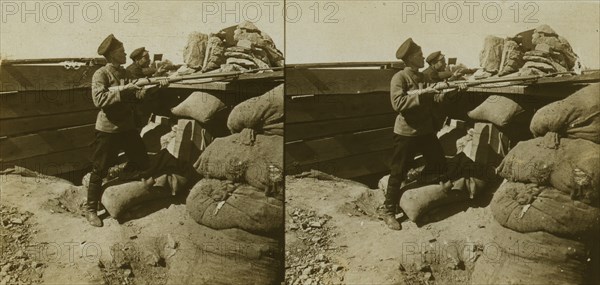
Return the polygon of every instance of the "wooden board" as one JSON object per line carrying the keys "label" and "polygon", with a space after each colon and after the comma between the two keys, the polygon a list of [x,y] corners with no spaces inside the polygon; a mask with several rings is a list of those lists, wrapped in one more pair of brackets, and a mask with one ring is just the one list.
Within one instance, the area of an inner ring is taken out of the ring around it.
{"label": "wooden board", "polygon": [[17,160],[45,155],[56,152],[61,152],[73,149],[90,146],[94,139],[94,135],[95,127],[93,123],[86,125],[56,130],[44,131],[34,134],[16,137],[6,138],[0,139],[0,163],[4,163]]}
{"label": "wooden board", "polygon": [[68,69],[60,65],[3,65],[0,65],[0,91],[4,92],[7,91],[45,90],[67,90],[81,88],[90,88],[93,74],[102,66],[98,65],[88,65],[82,66],[77,69]]}
{"label": "wooden board", "polygon": [[393,144],[393,127],[373,130],[356,133],[350,133],[322,139],[289,143],[285,145],[285,162],[295,166],[300,166],[342,158],[364,153],[378,151],[390,148]]}
{"label": "wooden board", "polygon": [[81,89],[64,90],[60,91],[56,90],[46,91],[28,91],[0,94],[0,119],[33,117],[33,116],[89,110],[97,109],[94,105],[92,99],[90,88],[79,88]]}
{"label": "wooden board", "polygon": [[61,152],[57,152],[41,156],[27,158],[9,162],[0,163],[0,170],[2,170],[16,166],[19,166],[48,175],[55,175],[84,169],[90,166],[91,164],[90,160],[92,152],[89,147],[83,147]]}
{"label": "wooden board", "polygon": [[319,138],[336,135],[336,134],[353,132],[369,130],[393,126],[396,118],[396,113],[385,113],[385,114],[348,118],[336,120],[327,120],[296,123],[286,123],[285,128],[285,141],[290,142],[298,140],[302,140]]}
{"label": "wooden board", "polygon": [[98,110],[89,110],[85,111],[82,111],[57,114],[32,117],[5,119],[0,120],[0,136],[13,136],[19,134],[23,134],[36,133],[40,131],[56,129],[90,124],[95,122]]}
{"label": "wooden board", "polygon": [[286,163],[285,174],[296,174],[313,169],[318,170],[343,178],[351,178],[389,171],[389,162],[392,152],[392,148],[384,150],[368,153],[364,153],[359,155],[332,160],[299,166]]}
{"label": "wooden board", "polygon": [[377,92],[368,94],[348,94],[326,95],[292,96],[286,96],[285,104],[286,108],[286,116],[285,120],[286,124],[301,122],[311,122],[325,120],[348,118],[382,114],[394,112],[391,106],[389,93],[385,92]]}
{"label": "wooden board", "polygon": [[290,96],[295,95],[320,94],[351,94],[377,92],[389,92],[390,88],[390,81],[392,77],[399,70],[391,69],[286,69],[286,95]]}
{"label": "wooden board", "polygon": [[310,69],[319,68],[351,68],[364,67],[387,68],[396,68],[400,70],[405,67],[405,63],[402,61],[375,61],[373,62],[341,62],[319,63],[313,63],[291,64],[286,64],[286,69],[293,68],[297,69],[300,68],[312,68]]}

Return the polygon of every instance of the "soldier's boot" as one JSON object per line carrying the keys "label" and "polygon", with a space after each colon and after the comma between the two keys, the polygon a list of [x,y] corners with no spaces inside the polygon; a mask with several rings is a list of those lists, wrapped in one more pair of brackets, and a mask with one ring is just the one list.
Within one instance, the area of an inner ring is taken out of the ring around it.
{"label": "soldier's boot", "polygon": [[91,202],[88,201],[86,204],[86,211],[85,216],[90,225],[94,226],[95,227],[102,227],[103,223],[101,219],[99,218],[97,214],[98,202],[93,201]]}
{"label": "soldier's boot", "polygon": [[382,217],[385,223],[390,229],[395,230],[401,230],[402,226],[395,216],[397,211],[397,205],[399,200],[397,191],[390,191],[389,186],[385,194],[384,208],[383,210]]}

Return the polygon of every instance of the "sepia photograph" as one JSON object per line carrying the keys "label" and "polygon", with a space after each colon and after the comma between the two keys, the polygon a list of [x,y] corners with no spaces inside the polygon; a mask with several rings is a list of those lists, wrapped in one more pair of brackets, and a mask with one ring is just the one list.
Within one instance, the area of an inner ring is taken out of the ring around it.
{"label": "sepia photograph", "polygon": [[0,284],[280,284],[284,281],[283,184],[283,125],[284,41],[283,2],[221,1],[3,1],[1,5],[0,42],[0,269]]}
{"label": "sepia photograph", "polygon": [[599,198],[600,144],[600,33],[600,4],[590,1],[339,1],[331,2],[297,1],[296,10],[308,11],[310,17],[296,18],[288,8],[285,32],[286,58],[285,82],[286,264],[286,284],[598,284],[600,220]]}

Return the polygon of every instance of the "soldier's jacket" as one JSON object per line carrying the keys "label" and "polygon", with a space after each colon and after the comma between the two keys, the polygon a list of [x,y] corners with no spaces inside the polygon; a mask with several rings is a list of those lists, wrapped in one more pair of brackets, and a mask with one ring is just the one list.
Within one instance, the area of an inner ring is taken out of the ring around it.
{"label": "soldier's jacket", "polygon": [[126,69],[130,74],[133,78],[144,78],[148,76],[151,76],[157,71],[153,68],[144,68],[136,62],[131,63]]}
{"label": "soldier's jacket", "polygon": [[134,104],[136,101],[136,92],[145,92],[145,90],[135,91],[127,91],[109,90],[109,87],[128,84],[132,77],[123,67],[116,67],[109,63],[102,67],[95,72],[92,79],[92,98],[95,106],[101,109],[97,116],[95,128],[99,131],[110,133],[118,133],[130,130],[135,129]]}
{"label": "soldier's jacket", "polygon": [[435,70],[431,65],[423,71],[424,78],[424,82],[431,84],[434,83],[440,82],[446,79],[448,79],[452,77],[452,73],[447,71],[439,72]]}
{"label": "soldier's jacket", "polygon": [[407,67],[395,74],[391,80],[390,93],[391,91],[391,101],[393,109],[398,113],[394,127],[394,133],[405,136],[419,136],[433,133],[437,131],[439,122],[434,125],[434,116],[434,111],[433,100],[427,96],[410,95],[406,93],[411,90],[416,90],[420,88],[419,84],[423,85],[424,81],[423,74],[412,68]]}

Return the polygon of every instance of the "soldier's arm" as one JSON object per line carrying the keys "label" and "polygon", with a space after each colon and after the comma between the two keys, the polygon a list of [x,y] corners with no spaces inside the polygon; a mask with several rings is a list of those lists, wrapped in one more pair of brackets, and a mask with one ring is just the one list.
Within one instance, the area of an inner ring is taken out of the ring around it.
{"label": "soldier's arm", "polygon": [[397,74],[392,78],[390,87],[391,97],[391,101],[393,109],[397,112],[403,112],[417,107],[421,105],[421,92],[408,92],[408,81],[399,74]]}
{"label": "soldier's arm", "polygon": [[93,76],[91,90],[92,88],[92,96],[94,105],[99,108],[103,108],[112,105],[116,103],[121,102],[121,95],[122,91],[118,88],[109,89],[110,85],[108,77],[101,70],[95,72]]}

